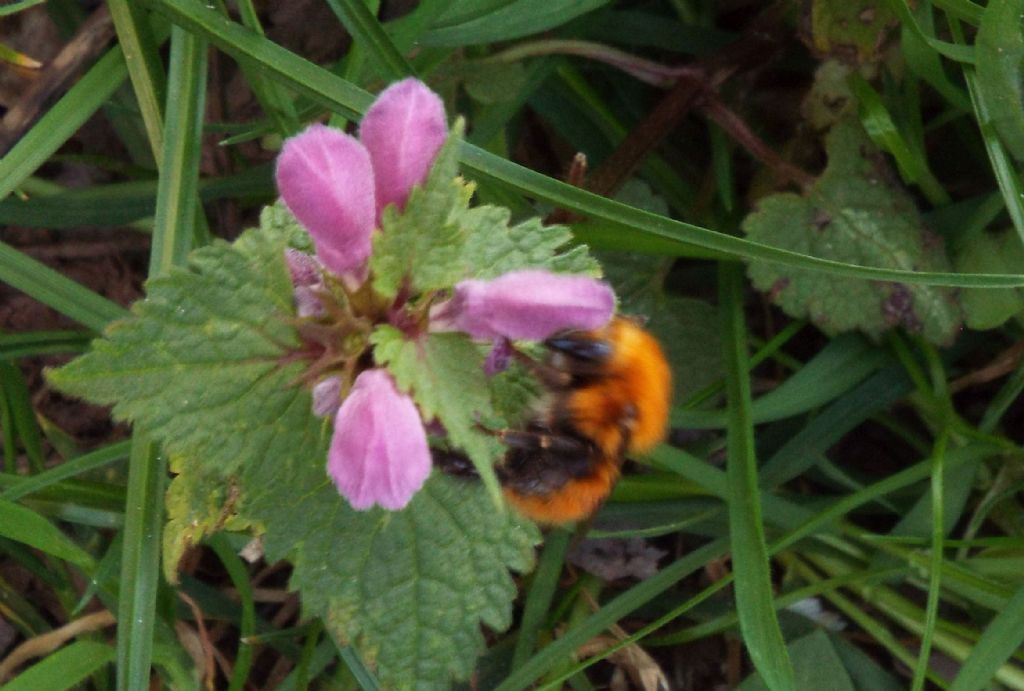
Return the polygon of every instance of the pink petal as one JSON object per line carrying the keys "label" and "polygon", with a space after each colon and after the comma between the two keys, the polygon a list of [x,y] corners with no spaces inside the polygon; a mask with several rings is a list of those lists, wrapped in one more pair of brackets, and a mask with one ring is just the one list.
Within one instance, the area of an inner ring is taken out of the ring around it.
{"label": "pink petal", "polygon": [[431,471],[432,462],[423,425],[418,410],[410,397],[398,391],[390,374],[384,369],[369,369],[360,374],[337,413],[326,469],[341,493],[356,510],[366,510],[377,504],[388,510],[403,509],[423,484]]}
{"label": "pink petal", "polygon": [[411,77],[393,84],[383,91],[364,116],[360,128],[360,139],[367,149],[373,162],[378,212],[392,202],[402,209],[413,186],[420,184],[424,181],[435,158],[447,135],[447,129],[444,105],[440,98],[423,83]]}
{"label": "pink petal", "polygon": [[507,273],[492,280],[467,280],[456,284],[453,298],[431,310],[432,330],[461,330],[477,340],[504,338],[514,339],[542,340],[559,331],[567,329],[595,329],[610,321],[615,305],[614,293],[606,283],[588,277],[556,274],[542,270],[521,270]]}
{"label": "pink petal", "polygon": [[276,178],[279,191],[287,206],[312,236],[320,260],[331,272],[340,273],[360,269],[371,253],[371,235],[376,225],[376,206],[372,165],[366,149],[354,138],[340,131],[315,123],[301,133],[287,140],[277,160]]}

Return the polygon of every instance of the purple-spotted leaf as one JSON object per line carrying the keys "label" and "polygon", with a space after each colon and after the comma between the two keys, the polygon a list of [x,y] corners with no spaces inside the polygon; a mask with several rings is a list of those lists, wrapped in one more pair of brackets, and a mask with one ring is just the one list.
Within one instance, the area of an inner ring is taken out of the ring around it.
{"label": "purple-spotted leaf", "polygon": [[[744,220],[743,228],[751,240],[814,256],[862,265],[914,271],[950,271],[942,240],[926,228],[910,196],[894,181],[884,161],[859,124],[847,120],[835,126],[827,137],[828,167],[803,196],[791,193],[774,194],[759,201],[755,211]],[[828,273],[793,269],[772,263],[752,261],[747,271],[756,288],[768,293],[772,300],[793,317],[808,318],[829,335],[857,329],[875,338],[896,325],[920,334],[936,344],[949,344],[961,325],[961,311],[953,289],[837,277]]]}

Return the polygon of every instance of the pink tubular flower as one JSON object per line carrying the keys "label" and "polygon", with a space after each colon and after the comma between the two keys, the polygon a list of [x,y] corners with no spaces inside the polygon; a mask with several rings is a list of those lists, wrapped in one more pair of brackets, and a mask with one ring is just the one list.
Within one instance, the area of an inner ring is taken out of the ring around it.
{"label": "pink tubular flower", "polygon": [[413,186],[423,182],[447,134],[444,106],[439,97],[420,81],[411,78],[393,84],[382,92],[363,118],[360,131],[361,141],[338,130],[316,124],[286,141],[277,162],[277,185],[284,202],[313,238],[319,258],[330,271],[343,275],[361,273],[371,252],[371,236],[379,221],[382,209],[390,203],[403,207]]}
{"label": "pink tubular flower", "polygon": [[370,369],[361,373],[337,413],[326,468],[341,493],[356,510],[366,510],[377,504],[388,510],[403,509],[428,478],[432,464],[425,432],[418,410],[410,397],[398,391],[390,374],[382,369]]}
{"label": "pink tubular flower", "polygon": [[510,339],[542,340],[561,330],[599,328],[610,320],[615,307],[614,293],[606,283],[584,276],[555,274],[544,270],[520,270],[507,273],[492,280],[466,280],[456,284],[452,298],[431,310],[431,328],[437,331],[460,330],[479,340]]}

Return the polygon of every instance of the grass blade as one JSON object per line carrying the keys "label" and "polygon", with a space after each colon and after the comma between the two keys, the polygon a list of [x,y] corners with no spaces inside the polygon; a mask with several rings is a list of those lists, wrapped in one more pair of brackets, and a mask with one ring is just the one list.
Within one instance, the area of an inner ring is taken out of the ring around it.
{"label": "grass blade", "polygon": [[551,602],[558,585],[558,579],[561,572],[572,533],[564,529],[551,531],[547,536],[525,604],[511,664],[512,670],[521,667],[534,651],[544,619],[550,609]]}
{"label": "grass blade", "polygon": [[416,74],[414,68],[398,50],[375,17],[362,0],[327,0],[328,4],[338,17],[355,40],[368,53],[381,76],[388,80],[394,80]]}
{"label": "grass blade", "polygon": [[42,688],[51,691],[60,691],[71,688],[86,681],[88,677],[114,659],[114,650],[111,646],[93,641],[82,640],[73,643],[47,656],[41,661],[23,672],[2,687],[7,691],[37,691]]}
{"label": "grass blade", "polygon": [[743,314],[742,268],[736,264],[722,263],[720,267],[720,308],[722,312],[722,343],[726,345],[725,359],[727,400],[729,409],[728,442],[729,524],[737,610],[745,644],[755,667],[769,688],[775,691],[795,688],[794,673],[779,626],[775,608],[767,546],[762,525],[754,438],[745,326]]}
{"label": "grass blade", "polygon": [[25,479],[14,486],[0,493],[0,500],[15,501],[21,498],[43,490],[57,483],[72,477],[92,471],[128,457],[130,453],[130,442],[119,442],[70,460],[43,472]]}
{"label": "grass blade", "polygon": [[163,143],[163,108],[166,97],[166,78],[158,51],[158,43],[151,30],[141,5],[130,0],[108,0],[108,5],[115,27],[144,124],[154,159],[159,167],[162,161]]}
{"label": "grass blade", "polygon": [[241,691],[245,686],[252,663],[253,647],[245,640],[255,633],[255,605],[249,576],[241,560],[222,534],[216,534],[208,542],[224,566],[240,598],[242,609],[239,631],[240,638],[238,651],[234,661],[234,666],[228,691]]}
{"label": "grass blade", "polygon": [[932,642],[937,620],[943,560],[943,541],[945,537],[943,522],[943,497],[944,461],[947,436],[941,436],[933,456],[933,465],[931,483],[932,509],[932,534],[927,605],[921,647],[915,667],[911,688],[915,691],[923,689],[931,655]]}
{"label": "grass blade", "polygon": [[[1024,274],[966,274],[894,270],[837,262],[776,248],[671,219],[607,199],[533,171],[465,142],[460,157],[463,165],[480,175],[503,183],[527,195],[550,202],[555,206],[611,222],[641,238],[655,237],[664,240],[660,249],[665,256],[689,256],[695,245],[741,258],[773,262],[797,268],[827,272],[839,276],[955,287],[1024,287]],[[151,0],[155,9],[176,23],[198,32],[238,60],[257,62],[267,75],[350,119],[358,118],[373,99],[369,93],[205,8],[201,4],[183,0]]]}
{"label": "grass blade", "polygon": [[0,359],[9,360],[46,354],[61,353],[74,353],[83,352],[88,346],[92,336],[87,331],[39,331],[5,334],[0,334]]}
{"label": "grass blade", "polygon": [[1024,642],[1024,587],[1020,587],[1007,604],[990,623],[966,660],[950,687],[951,691],[971,691],[982,688],[993,678],[997,671]]}
{"label": "grass blade", "polygon": [[155,609],[159,577],[163,498],[166,470],[166,462],[158,453],[155,445],[137,431],[133,439],[129,463],[129,481],[125,507],[121,569],[121,585],[118,598],[117,665],[117,690],[124,691],[148,688],[149,682],[156,614]]}
{"label": "grass blade", "polygon": [[[126,503],[124,537],[118,619],[118,690],[123,691],[144,688],[148,685],[153,649],[156,595],[160,578],[160,555],[166,461],[152,441],[137,433],[133,441],[129,465],[129,483]],[[168,102],[164,127],[163,163],[158,187],[157,208],[150,265],[150,278],[164,273],[171,267],[184,262],[190,249],[199,207],[197,189],[203,107],[205,97],[207,45],[204,40],[175,26],[172,30]]]}
{"label": "grass blade", "polygon": [[0,536],[25,544],[79,566],[88,571],[95,569],[95,561],[91,555],[80,548],[46,518],[32,510],[10,501],[0,500]]}
{"label": "grass blade", "polygon": [[632,612],[710,561],[721,556],[725,549],[725,540],[716,540],[691,552],[615,598],[563,636],[547,646],[510,674],[494,691],[509,691],[526,689],[543,674],[570,658],[578,647],[603,631],[609,626]]}
{"label": "grass blade", "polygon": [[116,304],[82,286],[25,254],[0,241],[0,280],[23,292],[97,332],[101,331],[111,321],[126,316],[128,312]]}
{"label": "grass blade", "polygon": [[198,173],[201,151],[202,120],[204,112],[206,85],[206,41],[181,29],[173,29],[172,34],[172,49],[164,139],[163,162],[157,193],[157,205],[149,274],[151,278],[166,273],[172,266],[184,263],[192,245],[198,204]]}
{"label": "grass blade", "polygon": [[[976,71],[972,66],[963,65],[963,73],[974,110],[977,122],[994,175],[1004,199],[1008,213],[1019,237],[1024,243],[1024,185],[1010,156],[1000,140],[990,111],[990,107],[980,86]],[[963,42],[962,31],[957,22],[951,22],[951,29],[956,40]]]}
{"label": "grass blade", "polygon": [[127,76],[126,64],[120,48],[114,48],[101,57],[33,127],[0,159],[0,200],[5,198],[48,159],[112,96]]}

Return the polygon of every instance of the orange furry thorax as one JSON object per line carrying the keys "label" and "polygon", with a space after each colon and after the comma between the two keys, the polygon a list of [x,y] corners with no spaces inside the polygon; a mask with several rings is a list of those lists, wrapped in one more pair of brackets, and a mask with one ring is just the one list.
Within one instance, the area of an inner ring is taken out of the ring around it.
{"label": "orange furry thorax", "polygon": [[[618,317],[597,336],[608,340],[613,347],[611,356],[603,371],[590,383],[571,392],[566,403],[577,428],[586,436],[595,441],[607,454],[618,455],[626,450],[643,453],[655,447],[665,437],[671,390],[671,372],[659,343],[654,337],[630,320]],[[628,426],[628,442],[624,444],[622,421],[631,415],[633,419]]]}
{"label": "orange furry thorax", "polygon": [[[659,343],[655,338],[630,319],[618,317],[600,330],[570,334],[567,338],[585,348],[588,344],[607,344],[608,354],[599,358],[575,358],[569,353],[557,353],[549,360],[552,367],[568,376],[568,383],[554,387],[535,419],[532,427],[550,438],[531,457],[521,450],[516,454],[517,464],[505,474],[505,496],[521,514],[541,523],[558,524],[581,520],[595,512],[610,493],[619,476],[624,454],[628,452],[643,453],[657,445],[665,437],[671,393],[671,372]],[[533,482],[534,475],[550,474],[552,459],[556,454],[548,448],[556,439],[575,439],[582,449],[578,455],[560,455],[556,463],[565,465],[560,483]]]}

